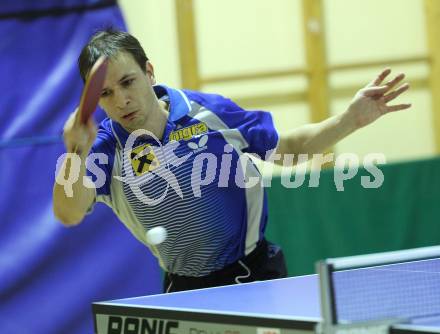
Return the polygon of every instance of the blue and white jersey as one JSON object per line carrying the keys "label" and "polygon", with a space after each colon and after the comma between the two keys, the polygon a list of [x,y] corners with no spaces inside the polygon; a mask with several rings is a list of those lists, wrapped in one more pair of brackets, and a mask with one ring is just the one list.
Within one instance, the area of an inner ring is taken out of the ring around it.
{"label": "blue and white jersey", "polygon": [[[158,98],[169,101],[169,115],[163,137],[160,141],[145,135],[134,137],[119,124],[107,118],[100,124],[96,141],[90,153],[104,153],[109,161],[95,159],[90,165],[101,168],[102,172],[87,171],[97,187],[97,201],[106,203],[139,241],[148,246],[157,257],[164,270],[175,274],[189,276],[203,276],[220,269],[248,254],[256,247],[256,243],[262,238],[267,220],[267,200],[260,173],[244,153],[254,153],[264,159],[266,152],[276,148],[278,139],[271,115],[261,111],[245,111],[230,100],[218,95],[169,88],[158,84],[154,89]],[[145,234],[149,229],[162,225],[167,231],[167,238],[162,244],[155,246],[148,245]],[[102,182],[96,182],[101,177]]]}

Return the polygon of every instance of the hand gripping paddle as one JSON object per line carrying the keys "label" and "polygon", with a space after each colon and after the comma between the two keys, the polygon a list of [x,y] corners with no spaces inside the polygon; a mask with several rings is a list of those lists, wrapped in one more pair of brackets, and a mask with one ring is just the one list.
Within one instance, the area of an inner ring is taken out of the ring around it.
{"label": "hand gripping paddle", "polygon": [[[79,122],[84,125],[86,124],[93,113],[95,111],[102,93],[102,90],[107,71],[108,63],[108,58],[105,56],[101,56],[95,63],[91,69],[82,92],[79,108],[78,110]],[[77,154],[77,146],[75,146],[73,152]]]}

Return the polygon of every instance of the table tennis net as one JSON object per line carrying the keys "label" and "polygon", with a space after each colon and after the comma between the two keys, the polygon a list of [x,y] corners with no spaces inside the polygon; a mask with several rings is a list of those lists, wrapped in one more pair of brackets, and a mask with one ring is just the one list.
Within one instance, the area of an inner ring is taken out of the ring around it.
{"label": "table tennis net", "polygon": [[349,323],[393,319],[401,321],[408,321],[419,318],[440,316],[440,258],[426,260],[414,261],[396,264],[332,272],[333,290],[337,323]]}

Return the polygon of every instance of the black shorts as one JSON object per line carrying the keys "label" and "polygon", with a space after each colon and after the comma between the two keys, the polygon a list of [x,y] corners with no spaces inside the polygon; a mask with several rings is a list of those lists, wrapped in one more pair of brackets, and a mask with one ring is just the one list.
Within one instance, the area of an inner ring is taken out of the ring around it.
{"label": "black shorts", "polygon": [[206,276],[198,277],[182,276],[165,272],[164,283],[164,292],[173,292],[211,287],[243,283],[262,280],[266,280],[287,277],[287,270],[283,253],[280,247],[263,239],[257,245],[256,249],[248,255],[240,260],[218,271],[213,272]]}

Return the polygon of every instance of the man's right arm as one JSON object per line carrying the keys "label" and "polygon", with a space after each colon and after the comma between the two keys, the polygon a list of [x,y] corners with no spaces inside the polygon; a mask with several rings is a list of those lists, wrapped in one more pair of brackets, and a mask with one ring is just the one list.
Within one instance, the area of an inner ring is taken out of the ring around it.
{"label": "man's right arm", "polygon": [[64,225],[69,226],[75,225],[80,223],[95,200],[96,192],[96,188],[89,188],[85,186],[83,180],[86,173],[86,166],[85,162],[95,139],[97,130],[93,120],[90,118],[87,124],[81,124],[78,120],[78,110],[71,114],[64,127],[64,142],[66,147],[67,153],[77,153],[76,159],[80,159],[79,176],[72,185],[72,192],[67,191],[62,182],[56,182],[59,178],[68,180],[70,173],[78,173],[78,170],[72,170],[79,165],[71,163],[73,158],[67,156],[64,160],[60,168],[54,184],[53,193],[53,210],[56,218],[61,221]]}

